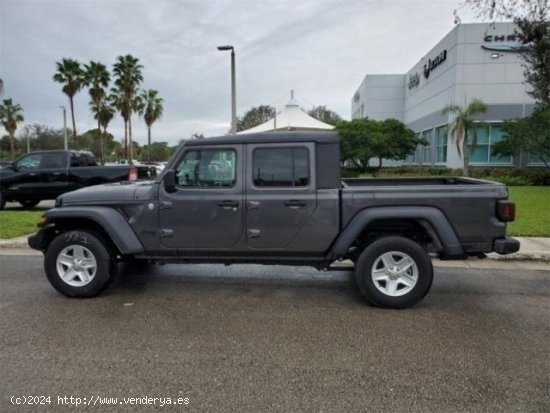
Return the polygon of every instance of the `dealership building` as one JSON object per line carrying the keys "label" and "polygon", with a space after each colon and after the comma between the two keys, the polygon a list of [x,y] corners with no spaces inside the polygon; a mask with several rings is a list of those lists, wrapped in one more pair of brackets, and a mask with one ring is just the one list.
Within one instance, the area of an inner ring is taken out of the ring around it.
{"label": "dealership building", "polygon": [[462,167],[462,160],[445,127],[454,119],[452,114],[444,115],[441,109],[450,104],[463,106],[474,97],[480,99],[488,105],[488,111],[476,117],[487,126],[477,128],[477,143],[470,151],[470,166],[537,166],[537,159],[526,154],[516,157],[499,157],[491,155],[491,146],[502,138],[502,121],[530,115],[534,108],[534,100],[527,94],[528,86],[524,82],[522,58],[519,52],[520,43],[514,33],[515,25],[511,23],[474,23],[457,25],[405,74],[385,74],[371,75],[367,74],[352,98],[352,118],[367,118],[379,120],[394,118],[401,121],[429,142],[429,146],[419,146],[414,154],[408,157],[404,163],[415,165],[438,165],[456,168]]}

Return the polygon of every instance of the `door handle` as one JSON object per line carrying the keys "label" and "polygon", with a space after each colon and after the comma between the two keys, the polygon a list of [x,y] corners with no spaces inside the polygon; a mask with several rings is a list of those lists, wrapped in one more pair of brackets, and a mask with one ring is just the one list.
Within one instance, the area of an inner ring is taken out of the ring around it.
{"label": "door handle", "polygon": [[293,208],[303,207],[307,205],[307,203],[306,201],[296,200],[289,200],[284,202],[284,205],[288,207]]}
{"label": "door handle", "polygon": [[239,205],[240,204],[236,201],[227,200],[219,202],[218,201],[218,206],[219,206],[226,209],[233,208],[237,208]]}

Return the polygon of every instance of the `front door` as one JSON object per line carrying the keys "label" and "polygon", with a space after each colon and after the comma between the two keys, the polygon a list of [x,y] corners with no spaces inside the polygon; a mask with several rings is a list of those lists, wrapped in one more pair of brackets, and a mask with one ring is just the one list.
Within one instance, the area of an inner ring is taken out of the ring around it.
{"label": "front door", "polygon": [[286,143],[282,144],[247,144],[246,226],[247,243],[250,248],[263,250],[278,249],[290,252],[294,249],[292,242],[316,208],[316,185],[314,171],[314,143]]}
{"label": "front door", "polygon": [[164,247],[191,250],[229,249],[238,242],[243,230],[243,145],[216,146],[188,147],[176,163],[176,191],[168,194],[161,185],[159,199],[159,220],[160,242]]}

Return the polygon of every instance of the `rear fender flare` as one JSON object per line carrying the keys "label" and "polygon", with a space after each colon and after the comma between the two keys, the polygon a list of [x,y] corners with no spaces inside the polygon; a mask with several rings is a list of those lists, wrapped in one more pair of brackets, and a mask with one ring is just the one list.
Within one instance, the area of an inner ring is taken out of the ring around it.
{"label": "rear fender flare", "polygon": [[356,214],[344,229],[333,244],[330,255],[331,259],[337,259],[343,257],[364,228],[372,222],[377,220],[386,219],[394,220],[399,219],[412,219],[429,224],[437,236],[436,242],[441,244],[443,251],[446,256],[462,256],[464,253],[462,246],[455,232],[446,216],[439,209],[431,207],[414,206],[410,207],[376,207],[364,209]]}

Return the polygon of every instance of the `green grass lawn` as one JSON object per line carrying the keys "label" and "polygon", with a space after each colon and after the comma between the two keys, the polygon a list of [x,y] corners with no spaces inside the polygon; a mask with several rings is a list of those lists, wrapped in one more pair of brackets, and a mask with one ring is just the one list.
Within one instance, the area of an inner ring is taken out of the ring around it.
{"label": "green grass lawn", "polygon": [[514,236],[529,236],[550,237],[550,187],[546,186],[519,186],[517,187],[509,187],[510,199],[516,203],[516,220],[508,225],[508,234]]}
{"label": "green grass lawn", "polygon": [[32,210],[28,211],[14,210],[15,211],[5,210],[0,212],[0,239],[12,238],[32,233],[36,231],[36,222],[43,213],[43,211],[36,211]]}
{"label": "green grass lawn", "polygon": [[[508,225],[508,234],[512,236],[537,236],[550,237],[550,187],[522,186],[517,187],[509,187],[510,198],[516,203],[516,221]],[[36,224],[38,219],[43,213],[43,211],[6,210],[0,212],[0,239],[12,238],[32,233],[36,231]]]}

